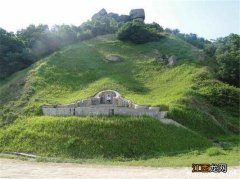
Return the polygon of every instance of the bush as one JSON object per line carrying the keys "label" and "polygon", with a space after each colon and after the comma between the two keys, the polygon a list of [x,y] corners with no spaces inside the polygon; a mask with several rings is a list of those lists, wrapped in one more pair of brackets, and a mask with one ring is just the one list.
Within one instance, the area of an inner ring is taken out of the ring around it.
{"label": "bush", "polygon": [[240,91],[238,88],[237,88],[221,82],[212,80],[207,80],[199,84],[200,89],[199,90],[200,94],[207,99],[214,105],[219,106],[229,106],[234,107],[239,106],[239,102],[240,98],[239,99]]}
{"label": "bush", "polygon": [[83,41],[84,40],[88,40],[92,38],[93,38],[93,36],[91,32],[89,31],[84,31],[80,33],[79,32],[77,36],[78,40]]}
{"label": "bush", "polygon": [[240,36],[237,34],[230,34],[229,36],[222,38],[218,38],[215,42],[205,45],[204,49],[205,53],[212,57],[216,62],[216,73],[218,77],[218,79],[224,82],[234,86],[239,87],[240,85],[239,73],[240,57],[240,50],[239,52],[240,46]]}
{"label": "bush", "polygon": [[91,20],[93,21],[88,21],[86,22],[81,25],[83,31],[90,31],[93,37],[100,35],[111,34],[115,33],[116,32],[118,27],[118,23],[112,18],[106,17],[100,17],[96,19]]}
{"label": "bush", "polygon": [[118,39],[124,41],[130,41],[134,43],[144,43],[152,41],[156,41],[160,39],[161,36],[156,29],[154,25],[154,28],[150,28],[153,26],[144,24],[144,22],[138,20],[134,20],[123,25],[119,30],[117,34]]}
{"label": "bush", "polygon": [[154,29],[158,32],[163,32],[164,31],[162,26],[161,26],[158,24],[154,22],[150,24],[147,24],[148,28]]}
{"label": "bush", "polygon": [[240,81],[239,76],[240,70],[239,72],[240,60],[240,53],[239,51],[237,52],[229,52],[231,53],[225,52],[225,53],[218,56],[217,57],[218,67],[219,65],[218,71],[218,75],[221,80],[222,81],[238,87],[240,86]]}

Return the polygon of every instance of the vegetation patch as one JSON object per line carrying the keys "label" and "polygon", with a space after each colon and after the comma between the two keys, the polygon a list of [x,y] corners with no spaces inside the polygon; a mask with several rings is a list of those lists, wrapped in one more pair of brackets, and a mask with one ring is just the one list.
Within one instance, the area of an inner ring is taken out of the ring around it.
{"label": "vegetation patch", "polygon": [[128,41],[135,43],[144,43],[152,41],[158,41],[161,37],[161,36],[157,30],[161,29],[162,30],[158,24],[159,27],[158,28],[154,28],[153,26],[145,24],[143,21],[137,20],[133,20],[135,21],[128,22],[123,25],[119,30],[117,35],[119,40]]}
{"label": "vegetation patch", "polygon": [[213,156],[222,155],[226,155],[226,153],[223,149],[216,147],[212,147],[208,149],[207,149],[206,153],[208,154],[206,155]]}
{"label": "vegetation patch", "polygon": [[[9,78],[0,81],[0,118],[1,134],[2,150],[26,152],[48,156],[57,156],[69,158],[107,157],[141,157],[145,155],[149,157],[166,153],[203,148],[210,145],[206,138],[216,138],[221,135],[231,135],[239,132],[239,124],[238,101],[235,97],[238,93],[238,88],[215,81],[214,76],[210,68],[204,67],[198,59],[201,53],[189,44],[172,35],[167,36],[158,41],[141,44],[128,43],[118,40],[115,35],[99,36],[99,37],[67,47],[37,62],[30,67],[13,75]],[[154,122],[154,128],[149,127],[153,124],[147,122],[143,124],[140,119],[131,121],[129,117],[120,121],[118,115],[108,119],[99,118],[68,118],[34,117],[41,115],[41,106],[50,104],[54,105],[70,103],[89,97],[98,92],[107,89],[119,91],[124,97],[139,105],[160,106],[164,110],[169,110],[168,117],[180,123],[196,133],[194,135],[188,131],[172,126],[168,126]],[[155,48],[162,54],[174,54],[179,58],[176,66],[170,68],[156,62],[154,52]],[[106,54],[115,54],[125,59],[120,63],[107,63],[102,60]],[[124,126],[127,131],[120,132],[123,128],[116,128],[117,125]],[[127,128],[129,123],[133,124],[136,120],[136,126]],[[118,130],[118,138],[110,139]],[[72,128],[74,132],[66,132],[67,128]],[[23,118],[16,123],[12,123],[18,118]],[[161,137],[172,139],[167,141]],[[133,135],[136,127],[136,135]],[[92,130],[101,132],[91,132]],[[149,137],[144,136],[149,134]]]}
{"label": "vegetation patch", "polygon": [[[223,127],[230,133],[237,132],[239,127],[238,113],[231,109],[237,109],[236,87],[224,87],[220,82],[211,87],[210,82],[213,78],[210,71],[198,64],[196,51],[192,46],[173,36],[166,37],[159,42],[153,42],[135,45],[117,40],[114,35],[103,36],[68,47],[36,63],[31,67],[12,76],[12,77],[0,82],[1,83],[0,90],[0,114],[0,125],[5,125],[10,123],[20,116],[29,115],[41,115],[41,106],[49,104],[53,105],[71,103],[80,99],[84,99],[98,92],[106,89],[110,89],[118,91],[126,98],[137,104],[143,105],[162,106],[162,110],[169,110],[169,117],[197,132],[205,136],[212,137],[224,133]],[[155,60],[154,50],[156,49],[163,54],[175,54],[178,58],[178,65],[171,68],[157,64]],[[113,54],[122,57],[124,60],[120,63],[105,63],[102,59],[109,54]],[[215,101],[222,104],[228,102],[227,106],[215,105],[210,101]],[[219,125],[214,121],[214,117],[221,124]],[[216,91],[219,95],[215,95]]]}
{"label": "vegetation patch", "polygon": [[48,117],[32,117],[16,121],[15,123],[8,127],[0,130],[0,151],[14,151],[31,153],[42,156],[76,158],[95,158],[99,157],[108,158],[121,157],[128,158],[151,157],[159,155],[170,155],[176,153],[185,152],[198,149],[204,149],[212,145],[204,138],[189,131],[172,125],[164,125],[157,120],[149,117],[124,117],[120,116],[108,117]]}

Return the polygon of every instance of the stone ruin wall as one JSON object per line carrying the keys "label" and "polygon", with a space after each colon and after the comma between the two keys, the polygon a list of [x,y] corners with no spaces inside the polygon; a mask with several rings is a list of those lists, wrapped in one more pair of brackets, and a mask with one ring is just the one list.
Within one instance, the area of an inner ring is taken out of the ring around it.
{"label": "stone ruin wall", "polygon": [[[160,108],[158,107],[154,107],[140,106],[133,103],[132,102],[121,97],[119,93],[115,94],[117,93],[110,91],[104,91],[102,92],[97,94],[93,97],[87,98],[89,99],[79,101],[75,103],[64,105],[47,106],[43,106],[42,109],[43,115],[54,116],[88,116],[115,115],[138,116],[146,115],[149,116],[163,118],[165,113],[166,112],[160,112]],[[106,95],[106,93],[112,94],[113,95],[112,99],[111,104],[107,104],[107,102],[103,100],[102,96]]]}
{"label": "stone ruin wall", "polygon": [[68,107],[56,107],[58,108],[50,107],[43,107],[43,113],[44,115],[55,116],[95,116],[108,115],[106,116],[113,115],[117,115],[136,116],[140,116],[145,115],[155,117],[159,116],[162,113],[154,109],[147,109],[142,108],[136,109],[133,108],[119,107],[114,106],[110,107],[104,106],[102,107],[78,107],[74,108]]}

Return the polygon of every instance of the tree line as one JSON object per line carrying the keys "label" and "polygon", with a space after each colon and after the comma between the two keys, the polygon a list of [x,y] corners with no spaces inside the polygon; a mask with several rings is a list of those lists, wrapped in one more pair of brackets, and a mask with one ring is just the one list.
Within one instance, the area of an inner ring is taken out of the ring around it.
{"label": "tree line", "polygon": [[11,32],[8,32],[0,27],[0,78],[5,78],[9,76],[13,73],[20,70],[25,68],[42,58],[63,47],[80,41],[89,39],[94,37],[100,35],[115,33],[118,28],[118,23],[112,19],[108,17],[104,17],[104,18],[88,21],[84,23],[80,26],[66,25],[56,25],[50,28],[46,25],[41,24],[36,26],[37,25],[30,25],[26,28],[20,30],[15,33]]}
{"label": "tree line", "polygon": [[135,20],[128,22],[120,22],[109,16],[102,16],[88,21],[79,26],[69,25],[56,25],[51,28],[46,25],[41,24],[39,25],[30,25],[26,28],[13,33],[0,28],[0,78],[5,78],[16,72],[29,66],[38,60],[65,46],[95,37],[99,35],[110,34],[116,33],[119,40],[128,41],[135,43],[146,43],[146,42],[159,40],[163,37],[163,33],[172,34],[200,49],[202,49],[216,64],[216,73],[218,78],[222,81],[230,84],[239,87],[239,75],[240,53],[240,36],[236,34],[231,34],[226,37],[218,39],[212,42],[203,38],[199,37],[195,34],[192,33],[188,34],[182,33],[177,29],[171,29],[167,28],[165,29],[156,23],[146,24],[142,21]]}

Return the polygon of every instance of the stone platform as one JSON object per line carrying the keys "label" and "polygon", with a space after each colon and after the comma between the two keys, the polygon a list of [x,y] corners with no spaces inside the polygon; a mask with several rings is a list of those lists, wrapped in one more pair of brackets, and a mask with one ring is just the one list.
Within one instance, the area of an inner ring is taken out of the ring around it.
{"label": "stone platform", "polygon": [[185,127],[175,121],[171,119],[166,118],[167,111],[160,111],[160,107],[147,106],[137,105],[130,101],[123,98],[118,92],[111,90],[102,91],[87,99],[81,100],[71,104],[61,105],[53,105],[43,106],[42,109],[43,115],[52,116],[110,116],[114,115],[133,116],[148,116],[153,117],[157,119],[161,122],[165,124],[170,124],[175,125],[179,127]]}

